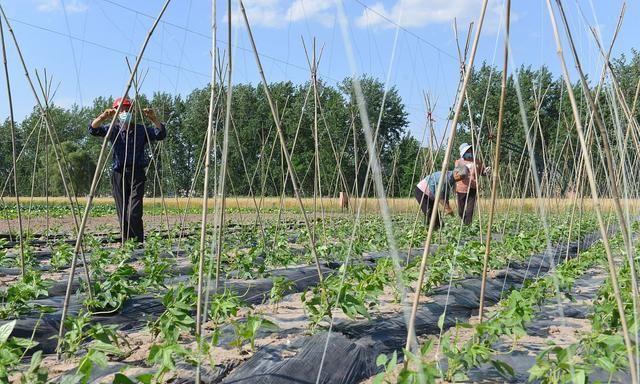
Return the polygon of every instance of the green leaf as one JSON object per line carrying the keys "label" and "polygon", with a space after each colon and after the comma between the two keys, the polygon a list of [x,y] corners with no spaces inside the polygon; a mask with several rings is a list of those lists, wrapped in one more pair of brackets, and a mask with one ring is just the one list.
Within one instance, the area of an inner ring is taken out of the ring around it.
{"label": "green leaf", "polygon": [[36,345],[38,345],[38,342],[32,341],[29,339],[19,338],[15,338],[15,337],[11,339],[11,343],[15,346],[17,346],[26,349],[31,348]]}
{"label": "green leaf", "polygon": [[154,375],[150,373],[146,373],[148,374],[143,374],[136,377],[139,383],[144,384],[151,384],[153,379]]}
{"label": "green leaf", "polygon": [[608,358],[604,357],[599,357],[597,360],[598,365],[608,372],[611,373],[615,372],[616,368],[615,364],[611,362]]}
{"label": "green leaf", "polygon": [[74,375],[70,375],[64,376],[60,382],[60,384],[76,384],[81,383],[84,377],[83,375],[79,374],[72,374]]}
{"label": "green leaf", "polygon": [[[431,350],[433,348],[434,342],[433,340],[429,340],[425,342],[420,349],[420,353],[424,356],[428,354]],[[394,357],[396,357],[396,353],[394,351]]]}
{"label": "green leaf", "polygon": [[2,344],[6,343],[12,332],[15,326],[17,320],[13,320],[0,326],[0,344]]}
{"label": "green leaf", "polygon": [[90,350],[91,354],[90,358],[91,362],[92,362],[101,368],[104,368],[108,366],[108,359],[106,355],[100,351],[94,350]]}
{"label": "green leaf", "polygon": [[114,345],[97,340],[93,342],[92,342],[90,346],[91,349],[102,352],[107,353],[118,355],[122,353],[118,347]]}
{"label": "green leaf", "polygon": [[445,313],[444,311],[439,317],[437,324],[439,329],[442,330],[444,325]]}
{"label": "green leaf", "polygon": [[580,369],[575,371],[573,376],[572,381],[575,384],[586,384],[587,382],[587,378],[586,373],[584,370]]}
{"label": "green leaf", "polygon": [[380,354],[376,359],[376,366],[381,367],[379,366],[383,366],[387,363],[388,359],[386,355],[384,354]]}
{"label": "green leaf", "polygon": [[539,362],[535,364],[537,365],[532,366],[528,371],[530,374],[530,381],[541,378],[548,373],[548,368],[542,365],[541,366],[541,362]]}
{"label": "green leaf", "polygon": [[502,361],[498,360],[491,360],[491,363],[493,366],[501,375],[506,376],[514,376],[514,371],[512,367],[508,364]]}
{"label": "green leaf", "polygon": [[390,361],[388,365],[388,369],[393,369],[397,364],[397,353],[395,350]]}
{"label": "green leaf", "polygon": [[30,365],[30,370],[34,370],[39,366],[42,361],[42,351],[37,351],[33,354]]}
{"label": "green leaf", "polygon": [[384,382],[385,376],[385,372],[382,372],[378,374],[374,377],[372,384],[383,384]]}
{"label": "green leaf", "polygon": [[155,362],[159,353],[162,351],[161,346],[157,344],[155,344],[151,346],[148,356],[147,360],[150,362]]}
{"label": "green leaf", "polygon": [[121,373],[117,373],[114,378],[112,382],[112,384],[134,384],[136,383],[125,375]]}
{"label": "green leaf", "polygon": [[173,348],[169,348],[168,350],[164,350],[162,353],[162,362],[163,366],[171,370],[175,370],[175,367],[174,362],[172,356],[173,352]]}

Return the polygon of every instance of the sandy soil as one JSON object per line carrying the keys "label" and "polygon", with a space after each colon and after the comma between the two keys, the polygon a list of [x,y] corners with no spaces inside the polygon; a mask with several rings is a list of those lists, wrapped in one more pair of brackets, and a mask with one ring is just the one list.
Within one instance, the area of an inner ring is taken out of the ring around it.
{"label": "sandy soil", "polygon": [[[90,217],[87,223],[86,232],[118,232],[119,230],[117,217],[114,215],[110,216],[94,217]],[[171,228],[181,221],[181,215],[170,215],[166,217],[162,215],[144,215],[145,230],[160,229],[166,228],[167,218]],[[69,233],[74,232],[75,226],[72,216],[59,218],[49,218],[49,227],[54,231]],[[23,221],[24,228],[34,233],[42,233],[46,231],[47,225],[47,219],[44,217],[35,217]],[[19,223],[16,218],[11,220],[0,220],[0,233],[7,233],[10,231],[17,231]],[[187,215],[184,222],[191,223],[201,221],[201,215]]]}
{"label": "sandy soil", "polygon": [[[157,215],[145,214],[143,218],[146,232],[153,229],[165,229],[168,221],[170,229],[180,222],[184,216],[184,223],[200,223],[202,218],[201,214],[194,214],[182,215],[169,213],[168,215]],[[117,215],[108,215],[99,217],[89,217],[86,229],[87,232],[119,232]],[[71,233],[75,231],[75,225],[72,215],[60,218],[49,218],[49,228],[54,231],[65,233]],[[256,216],[255,212],[226,212],[225,217],[227,223],[240,224],[253,224],[257,222]],[[24,229],[34,233],[43,233],[47,227],[47,219],[44,217],[36,217],[23,220]],[[0,220],[0,233],[17,232],[19,227],[19,223],[18,219],[7,220]],[[262,222],[275,222],[279,217],[278,212],[269,212],[260,214]],[[290,212],[284,212],[281,216],[282,220],[291,221],[301,221],[301,215]],[[346,214],[333,213],[331,217],[346,216]],[[213,222],[213,214],[208,214],[208,222]]]}
{"label": "sandy soil", "polygon": [[[265,303],[249,308],[243,308],[233,320],[241,319],[251,312],[262,315],[266,319],[277,325],[278,331],[256,339],[255,350],[251,351],[246,344],[242,349],[226,346],[218,346],[211,349],[208,361],[219,366],[236,366],[253,355],[256,350],[267,345],[289,345],[294,339],[309,334],[308,321],[301,300],[301,292],[286,296],[278,306],[277,311],[272,303]],[[144,329],[136,332],[120,332],[127,345],[123,347],[123,357],[113,360],[130,366],[123,373],[132,376],[150,371],[146,361],[154,341],[152,336],[148,330]],[[43,363],[49,370],[51,379],[77,367],[79,358],[72,358],[59,362],[52,356],[46,356]],[[372,311],[372,316],[377,316],[396,313],[400,310],[400,304],[395,302],[393,292],[389,289],[380,297],[379,304]],[[196,344],[193,335],[184,334],[181,339],[186,349],[196,349]],[[180,377],[192,377],[193,371],[178,370],[167,375],[166,379]],[[334,314],[334,321],[351,320],[339,311]],[[111,382],[114,375],[109,375],[99,382]],[[203,327],[210,332],[213,328],[213,324],[207,323]]]}
{"label": "sandy soil", "polygon": [[[511,345],[514,352],[522,352],[531,356],[536,356],[540,350],[546,349],[551,341],[557,345],[563,347],[570,345],[580,340],[581,336],[591,331],[591,321],[587,318],[582,319],[569,317],[562,317],[557,310],[558,304],[552,299],[540,313],[553,316],[552,324],[548,325],[548,336],[544,337],[529,335],[520,338],[515,342],[510,338],[502,337],[500,342],[504,345]],[[475,330],[471,328],[461,328],[452,328],[442,337],[448,337],[450,342],[458,345],[462,345],[474,337]],[[424,361],[435,362],[444,358],[441,354],[439,337],[432,335],[427,336],[418,336],[418,345],[423,345],[429,340],[435,340],[434,348],[425,356]],[[590,287],[578,287],[573,293],[577,295],[583,294],[587,295],[592,294],[600,287],[591,285]],[[593,299],[586,299],[570,302],[565,299],[561,305],[565,305],[571,303],[572,305],[592,307]],[[395,382],[402,368],[402,363],[384,378],[391,383]],[[584,274],[597,278],[606,276],[606,272],[601,269],[590,269]],[[490,317],[500,308],[497,304],[486,308],[486,318]],[[476,311],[467,323],[476,326],[479,322]],[[361,384],[373,384],[374,376],[361,382]],[[440,379],[437,383],[449,383],[449,381]]]}

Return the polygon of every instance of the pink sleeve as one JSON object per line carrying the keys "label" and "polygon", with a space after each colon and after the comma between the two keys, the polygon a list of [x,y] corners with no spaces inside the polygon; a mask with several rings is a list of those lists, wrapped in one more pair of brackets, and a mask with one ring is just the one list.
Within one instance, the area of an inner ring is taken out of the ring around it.
{"label": "pink sleeve", "polygon": [[428,187],[427,183],[426,178],[423,178],[417,185],[418,188],[424,193],[428,193]]}

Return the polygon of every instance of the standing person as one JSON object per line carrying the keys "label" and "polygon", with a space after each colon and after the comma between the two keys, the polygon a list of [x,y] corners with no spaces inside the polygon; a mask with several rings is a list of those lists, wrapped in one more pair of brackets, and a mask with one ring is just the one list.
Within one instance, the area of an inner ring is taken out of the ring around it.
{"label": "standing person", "polygon": [[[430,217],[435,206],[435,198],[437,185],[441,176],[441,172],[439,171],[427,176],[418,183],[415,189],[415,197],[419,204],[422,211],[426,217]],[[447,171],[445,177],[443,188],[442,188],[439,202],[444,208],[445,214],[453,215],[453,211],[450,206],[448,201],[450,193],[454,188],[455,183],[468,177],[468,169],[465,167],[457,167],[452,171]],[[434,229],[439,229],[441,225],[440,217],[438,212],[436,212],[436,219]]]}
{"label": "standing person", "polygon": [[153,110],[148,108],[143,110],[144,115],[151,121],[153,127],[133,123],[132,102],[127,98],[117,98],[110,109],[106,109],[89,124],[89,133],[94,136],[106,137],[110,126],[102,124],[111,120],[120,105],[120,110],[109,137],[112,147],[113,155],[111,184],[122,236],[122,242],[131,239],[140,243],[144,242],[143,215],[143,200],[146,177],[145,170],[149,163],[149,159],[144,149],[149,141],[162,140],[166,137],[166,130],[164,124],[160,122]]}
{"label": "standing person", "polygon": [[471,225],[477,198],[477,178],[479,173],[482,176],[489,175],[490,171],[490,167],[485,167],[479,159],[475,158],[472,145],[463,142],[459,147],[460,158],[455,163],[456,167],[461,166],[468,168],[469,173],[469,177],[456,182],[456,188],[458,212],[459,215],[465,225]]}

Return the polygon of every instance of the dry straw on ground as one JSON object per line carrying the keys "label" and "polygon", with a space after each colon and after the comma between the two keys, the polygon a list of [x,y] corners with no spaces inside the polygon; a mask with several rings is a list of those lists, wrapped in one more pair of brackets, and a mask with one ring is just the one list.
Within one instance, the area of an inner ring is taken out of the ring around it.
{"label": "dry straw on ground", "polygon": [[[537,211],[542,203],[549,213],[560,212],[569,208],[575,203],[582,206],[586,210],[593,210],[593,203],[590,197],[579,198],[551,198],[539,200],[535,198],[515,199],[497,199],[496,204],[496,212],[517,211],[533,212]],[[282,200],[278,197],[255,198],[262,210],[276,210],[280,208],[290,211],[298,211],[298,204],[294,198],[289,197]],[[311,211],[316,207],[319,212],[323,209],[327,212],[341,212],[339,197],[325,197],[321,199],[303,198],[304,207]],[[387,198],[389,206],[394,213],[413,212],[417,210],[417,204],[414,198]],[[193,209],[201,208],[201,198],[185,198],[167,197],[164,201],[168,209],[176,208],[183,209],[188,206]],[[254,210],[255,206],[253,198],[243,196],[229,196],[226,203],[228,209]],[[379,203],[377,198],[365,198],[363,204],[363,213],[374,213],[379,211]],[[623,210],[628,204],[629,210],[640,208],[640,199],[622,200]],[[145,207],[161,206],[163,201],[159,198],[146,198],[144,202]],[[64,197],[49,197],[49,204],[64,205],[68,204],[68,199]],[[490,199],[482,197],[479,201],[479,211],[487,211],[490,206]],[[613,201],[609,199],[602,199],[600,203],[604,211],[613,211]],[[109,205],[113,204],[113,199],[109,197],[94,198],[94,204]],[[46,200],[44,197],[33,197],[33,203],[44,204]],[[357,207],[358,200],[353,198],[349,200],[351,211]],[[10,204],[16,202],[10,196],[3,199],[5,204]],[[27,204],[31,201],[31,197],[21,197],[22,205]],[[212,209],[215,205],[215,200],[209,199],[208,206]],[[82,205],[85,200],[79,197],[78,202]],[[451,199],[451,203],[455,206],[455,199]]]}

